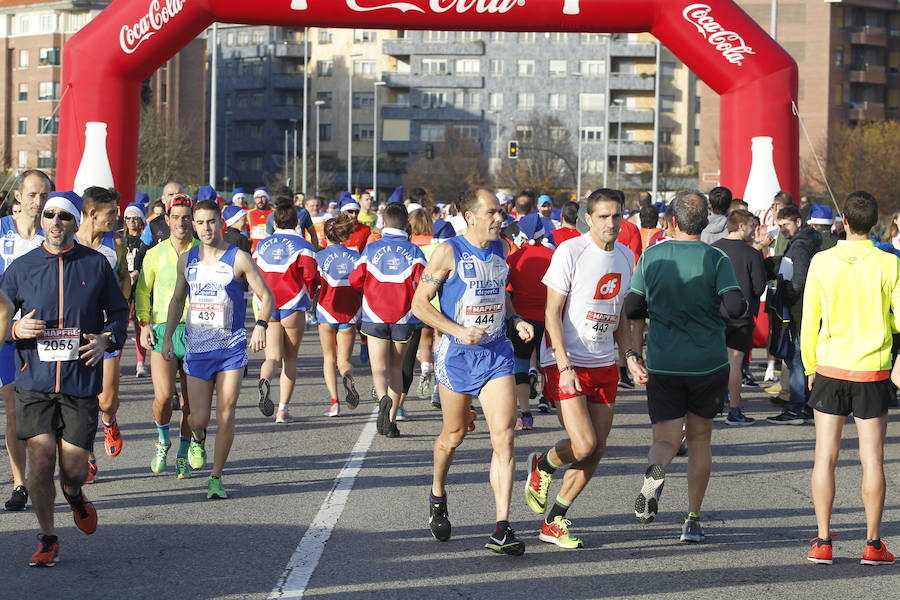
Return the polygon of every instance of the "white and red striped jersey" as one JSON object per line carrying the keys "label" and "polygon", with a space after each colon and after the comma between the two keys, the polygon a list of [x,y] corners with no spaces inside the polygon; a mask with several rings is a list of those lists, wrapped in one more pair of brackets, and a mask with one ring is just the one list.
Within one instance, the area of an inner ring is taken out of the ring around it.
{"label": "white and red striped jersey", "polygon": [[316,253],[316,258],[318,263],[321,285],[317,308],[317,313],[319,322],[335,324],[354,323],[358,322],[362,299],[361,291],[350,285],[349,277],[360,257],[359,253],[341,244],[333,244]]}
{"label": "white and red striped jersey", "polygon": [[274,308],[282,310],[309,310],[311,303],[311,297],[319,286],[319,275],[313,247],[294,230],[276,229],[272,235],[260,241],[252,255],[275,298]]}
{"label": "white and red striped jersey", "polygon": [[363,292],[362,321],[374,323],[418,323],[419,321],[413,314],[411,308],[413,293],[426,264],[426,260],[420,248],[409,241],[404,231],[386,227],[382,232],[382,238],[367,245],[350,276],[350,284]]}

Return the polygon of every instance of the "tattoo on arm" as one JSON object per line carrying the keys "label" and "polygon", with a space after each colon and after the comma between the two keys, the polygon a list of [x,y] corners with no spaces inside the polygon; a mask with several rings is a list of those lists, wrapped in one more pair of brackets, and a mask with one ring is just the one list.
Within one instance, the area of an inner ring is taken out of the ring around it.
{"label": "tattoo on arm", "polygon": [[445,279],[444,277],[432,275],[428,273],[423,273],[421,276],[421,281],[425,283],[433,284],[434,286],[439,287],[443,283]]}

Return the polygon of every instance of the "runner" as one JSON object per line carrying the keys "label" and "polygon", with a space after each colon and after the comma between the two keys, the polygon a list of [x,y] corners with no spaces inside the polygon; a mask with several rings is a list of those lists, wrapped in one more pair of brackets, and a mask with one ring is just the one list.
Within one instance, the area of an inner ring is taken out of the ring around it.
{"label": "runner", "polygon": [[346,191],[340,202],[340,212],[349,214],[354,219],[355,225],[354,229],[347,241],[345,245],[349,248],[351,248],[362,254],[369,238],[371,234],[371,228],[357,221],[360,207],[353,198]]}
{"label": "runner", "polygon": [[561,211],[561,226],[551,232],[554,247],[558,247],[563,241],[576,237],[578,237],[582,234],[576,228],[578,216],[579,206],[576,202],[568,201],[563,204]]}
{"label": "runner", "polygon": [[[281,424],[294,420],[287,407],[295,387],[297,372],[297,357],[306,324],[305,316],[310,307],[310,297],[316,293],[319,283],[319,278],[314,247],[297,231],[298,223],[297,212],[289,197],[279,197],[275,203],[274,215],[275,231],[257,245],[253,258],[268,286],[274,295],[275,308],[272,312],[266,334],[265,359],[260,369],[259,392],[259,408],[264,416],[271,417],[275,408],[270,397],[270,381],[281,365],[278,409],[275,422]],[[257,295],[254,299],[258,312],[261,300]]]}
{"label": "runner", "polygon": [[[14,187],[13,196],[20,206],[20,212],[0,219],[0,233],[2,240],[0,247],[0,276],[18,258],[40,246],[44,239],[41,223],[41,212],[54,185],[46,174],[38,170],[26,170],[19,176]],[[28,498],[28,491],[25,485],[26,467],[26,443],[16,436],[16,403],[13,383],[16,373],[15,344],[5,343],[0,348],[0,393],[4,400],[6,419],[5,441],[13,482],[13,491],[10,498],[4,505],[7,511],[25,511]]]}
{"label": "runner", "polygon": [[343,245],[355,227],[354,219],[348,214],[343,214],[326,222],[324,232],[330,245],[316,254],[321,284],[317,308],[319,340],[323,351],[325,383],[330,395],[330,408],[324,415],[331,417],[340,416],[340,408],[335,371],[340,375],[344,389],[344,401],[351,409],[355,409],[360,401],[353,377],[351,359],[362,302],[362,293],[350,285],[349,276],[360,257],[359,253]]}
{"label": "runner", "polygon": [[[120,196],[115,190],[92,186],[83,191],[83,213],[76,237],[76,242],[97,251],[105,257],[117,275],[122,293],[127,298],[131,295],[131,279],[126,258],[127,252],[124,242],[115,234]],[[116,417],[120,402],[119,395],[121,349],[104,355],[103,370],[103,387],[99,395],[100,415],[104,433],[104,449],[109,456],[114,457],[119,455],[123,447],[123,441]],[[93,450],[89,457],[89,484],[95,480],[98,470]]]}
{"label": "runner", "polygon": [[188,422],[190,407],[183,362],[185,353],[184,330],[185,311],[173,333],[173,345],[176,361],[167,361],[162,352],[169,302],[175,290],[178,258],[200,243],[193,237],[192,216],[192,201],[187,196],[179,195],[173,198],[164,218],[170,231],[170,237],[150,249],[146,254],[135,291],[135,309],[141,328],[141,344],[150,352],[153,392],[152,411],[158,440],[149,467],[153,473],[162,473],[167,469],[167,455],[171,445],[169,429],[172,416],[177,372],[181,371],[180,418],[180,440],[176,458],[176,479],[186,479],[192,477],[187,462],[191,432]]}
{"label": "runner", "polygon": [[201,244],[178,257],[176,286],[168,310],[162,353],[167,360],[174,360],[175,354],[172,337],[184,314],[186,296],[190,295],[185,332],[186,350],[184,364],[191,409],[189,419],[192,435],[188,456],[190,467],[195,470],[203,468],[206,462],[206,431],[209,423],[214,389],[217,396],[216,410],[217,432],[212,472],[207,482],[207,499],[228,498],[220,480],[234,436],[234,410],[238,399],[244,368],[247,364],[247,333],[244,325],[246,306],[244,283],[261,299],[258,320],[250,338],[249,348],[253,353],[264,349],[266,342],[265,332],[273,307],[273,296],[250,256],[223,241],[221,235],[222,224],[220,209],[215,202],[201,202],[194,207],[193,225]]}
{"label": "runner", "polygon": [[[485,547],[497,553],[520,555],[525,552],[525,544],[517,538],[509,523],[509,508],[515,472],[514,438],[515,406],[514,360],[512,346],[505,333],[508,319],[524,342],[533,338],[532,326],[514,313],[506,289],[508,268],[500,234],[502,219],[499,203],[494,193],[484,188],[475,188],[464,193],[460,207],[467,224],[466,235],[452,238],[435,249],[414,295],[414,314],[443,335],[436,354],[435,371],[440,385],[443,425],[434,447],[434,476],[429,498],[431,533],[439,541],[449,541],[452,527],[448,516],[445,481],[457,447],[462,443],[468,429],[472,396],[480,396],[490,436],[493,453],[490,470],[497,524]],[[430,301],[439,293],[441,310],[435,309]]]}
{"label": "runner", "polygon": [[269,190],[265,187],[259,187],[254,191],[253,200],[256,207],[248,211],[248,220],[250,231],[251,248],[255,250],[257,244],[268,235],[266,231],[266,221],[272,210],[270,203]]}
{"label": "runner", "polygon": [[408,214],[404,205],[394,202],[385,209],[382,238],[366,247],[349,278],[351,285],[363,292],[361,332],[368,338],[373,383],[379,402],[378,433],[393,438],[400,435],[395,422],[402,389],[402,362],[406,346],[420,321],[411,310],[413,294],[425,264],[425,258],[420,249],[407,239]]}
{"label": "runner", "polygon": [[[624,206],[607,190],[599,189],[588,197],[585,219],[590,229],[588,233],[565,242],[557,249],[542,281],[546,288],[546,323],[548,347],[542,346],[541,361],[545,378],[545,392],[559,409],[559,419],[567,435],[546,453],[532,452],[528,459],[529,472],[525,487],[526,504],[536,513],[543,514],[547,510],[549,488],[554,471],[569,464],[560,491],[541,526],[540,540],[566,548],[583,547],[582,541],[570,534],[567,511],[588,483],[605,451],[607,438],[612,425],[617,389],[618,372],[616,362],[615,342],[627,348],[634,348],[633,328],[620,326],[620,312],[631,281],[633,254],[630,249],[617,241]],[[628,361],[630,369],[637,364],[636,354],[631,350]]]}
{"label": "runner", "polygon": [[[142,239],[147,246],[151,247],[168,238],[170,232],[164,218],[160,216],[149,220],[142,234]],[[162,196],[157,202],[161,202],[163,207],[168,206],[176,195],[183,194],[183,188],[180,183],[173,181],[169,181],[164,185]]]}
{"label": "runner", "polygon": [[[128,320],[128,307],[114,272],[102,255],[74,242],[74,236],[82,217],[82,199],[72,191],[52,193],[44,206],[41,224],[47,238],[42,246],[15,260],[4,274],[0,288],[23,316],[11,326],[11,336],[16,342],[17,438],[27,440],[30,457],[28,489],[41,530],[39,546],[29,563],[33,567],[53,567],[60,546],[54,528],[55,486],[53,476],[58,461],[62,491],[72,511],[76,526],[88,535],[97,528],[97,512],[81,491],[88,474],[87,458],[96,433],[99,407],[97,395],[101,390],[103,353],[120,349],[125,339]],[[0,314],[1,329],[10,317],[4,310]]]}
{"label": "runner", "polygon": [[145,218],[143,206],[137,201],[128,205],[124,212],[124,240],[126,248],[126,259],[131,285],[131,293],[129,299],[129,303],[131,311],[131,320],[135,329],[135,345],[137,360],[135,374],[137,378],[149,377],[150,373],[147,367],[146,352],[140,341],[140,325],[134,309],[134,294],[135,288],[146,252],[149,248],[141,239],[141,233],[145,225]]}
{"label": "runner", "polygon": [[247,212],[238,206],[224,206],[222,214],[226,227],[223,233],[223,240],[227,243],[237,247],[242,251],[250,253],[251,249],[250,240],[243,232],[246,227]]}
{"label": "runner", "polygon": [[672,240],[652,246],[641,258],[632,280],[631,291],[625,301],[624,312],[631,319],[651,319],[647,342],[648,359],[646,368],[634,362],[634,350],[626,352],[630,367],[638,373],[637,383],[647,382],[647,400],[653,435],[644,482],[635,502],[635,515],[643,523],[652,523],[658,511],[658,503],[665,481],[665,470],[674,458],[685,434],[688,447],[688,511],[680,539],[684,542],[701,542],[704,536],[699,513],[711,471],[710,443],[713,419],[727,390],[729,370],[721,309],[731,319],[746,314],[747,303],[740,291],[730,260],[723,252],[700,241],[700,235],[707,223],[709,212],[706,197],[698,191],[678,192],[670,206],[674,236]]}

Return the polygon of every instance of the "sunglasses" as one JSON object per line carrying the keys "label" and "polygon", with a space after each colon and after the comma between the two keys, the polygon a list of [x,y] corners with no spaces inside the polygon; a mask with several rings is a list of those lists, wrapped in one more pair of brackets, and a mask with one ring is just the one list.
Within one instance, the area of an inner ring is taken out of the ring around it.
{"label": "sunglasses", "polygon": [[127,220],[142,220],[142,218],[138,216],[125,216],[124,219]]}
{"label": "sunglasses", "polygon": [[58,217],[62,221],[67,222],[75,220],[75,216],[67,212],[59,211],[61,212],[56,212],[49,210],[45,210],[43,213],[43,218],[50,220],[52,220]]}
{"label": "sunglasses", "polygon": [[357,214],[361,211],[357,210],[346,210],[342,212],[344,212],[353,214]]}

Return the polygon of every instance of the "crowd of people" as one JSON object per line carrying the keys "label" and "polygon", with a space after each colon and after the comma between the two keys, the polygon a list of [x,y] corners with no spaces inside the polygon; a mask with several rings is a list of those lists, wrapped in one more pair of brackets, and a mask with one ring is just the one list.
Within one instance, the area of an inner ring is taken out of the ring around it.
{"label": "crowd of people", "polygon": [[[892,564],[894,559],[879,535],[886,488],[882,465],[888,406],[895,402],[894,333],[900,330],[900,264],[895,247],[896,224],[877,247],[869,237],[878,219],[877,201],[864,191],[849,195],[839,215],[819,203],[802,213],[787,192],[777,194],[765,223],[726,188],[680,192],[667,204],[644,195],[630,214],[621,190],[595,189],[579,204],[525,191],[513,196],[482,188],[469,189],[451,202],[434,202],[423,189],[399,190],[384,204],[367,194],[344,194],[337,202],[262,187],[224,199],[206,185],[192,199],[177,182],[167,182],[158,201],[139,197],[119,214],[120,194],[107,188],[57,192],[47,175],[34,169],[19,176],[13,193],[18,211],[0,220],[0,309],[0,391],[6,406],[6,439],[14,485],[6,510],[34,509],[42,533],[30,566],[53,567],[60,548],[54,525],[55,471],[77,527],[88,535],[97,529],[97,513],[82,488],[99,476],[93,441],[102,422],[105,454],[115,458],[127,443],[116,422],[121,354],[132,326],[138,378],[151,378],[155,445],[146,449],[152,473],[167,472],[172,414],[180,412],[175,477],[188,480],[207,466],[206,438],[215,397],[216,427],[207,499],[228,498],[222,479],[235,431],[235,411],[251,352],[265,352],[256,385],[260,413],[280,424],[290,423],[300,344],[309,328],[318,333],[328,394],[324,415],[337,417],[361,403],[354,370],[369,366],[380,435],[397,439],[419,363],[418,393],[442,413],[441,431],[435,442],[433,480],[428,499],[430,533],[441,542],[452,537],[447,484],[456,449],[476,427],[478,402],[493,450],[489,468],[496,520],[485,547],[497,553],[521,556],[526,548],[508,521],[516,475],[515,434],[535,427],[532,409],[557,416],[562,436],[551,448],[529,454],[523,488],[525,504],[541,517],[540,540],[568,549],[582,547],[567,513],[594,475],[611,432],[618,389],[645,385],[652,436],[648,462],[633,509],[642,524],[656,519],[670,462],[686,452],[688,504],[679,540],[696,543],[705,539],[700,512],[712,468],[710,444],[715,417],[734,427],[755,423],[741,408],[741,389],[757,385],[747,365],[754,346],[764,345],[769,356],[766,379],[774,381],[778,362],[787,394],[770,424],[816,424],[816,448],[812,482],[818,532],[807,559],[832,564],[831,515],[842,426],[852,413],[859,434],[867,531],[862,564]],[[555,474],[565,468],[557,496],[549,496]]]}

